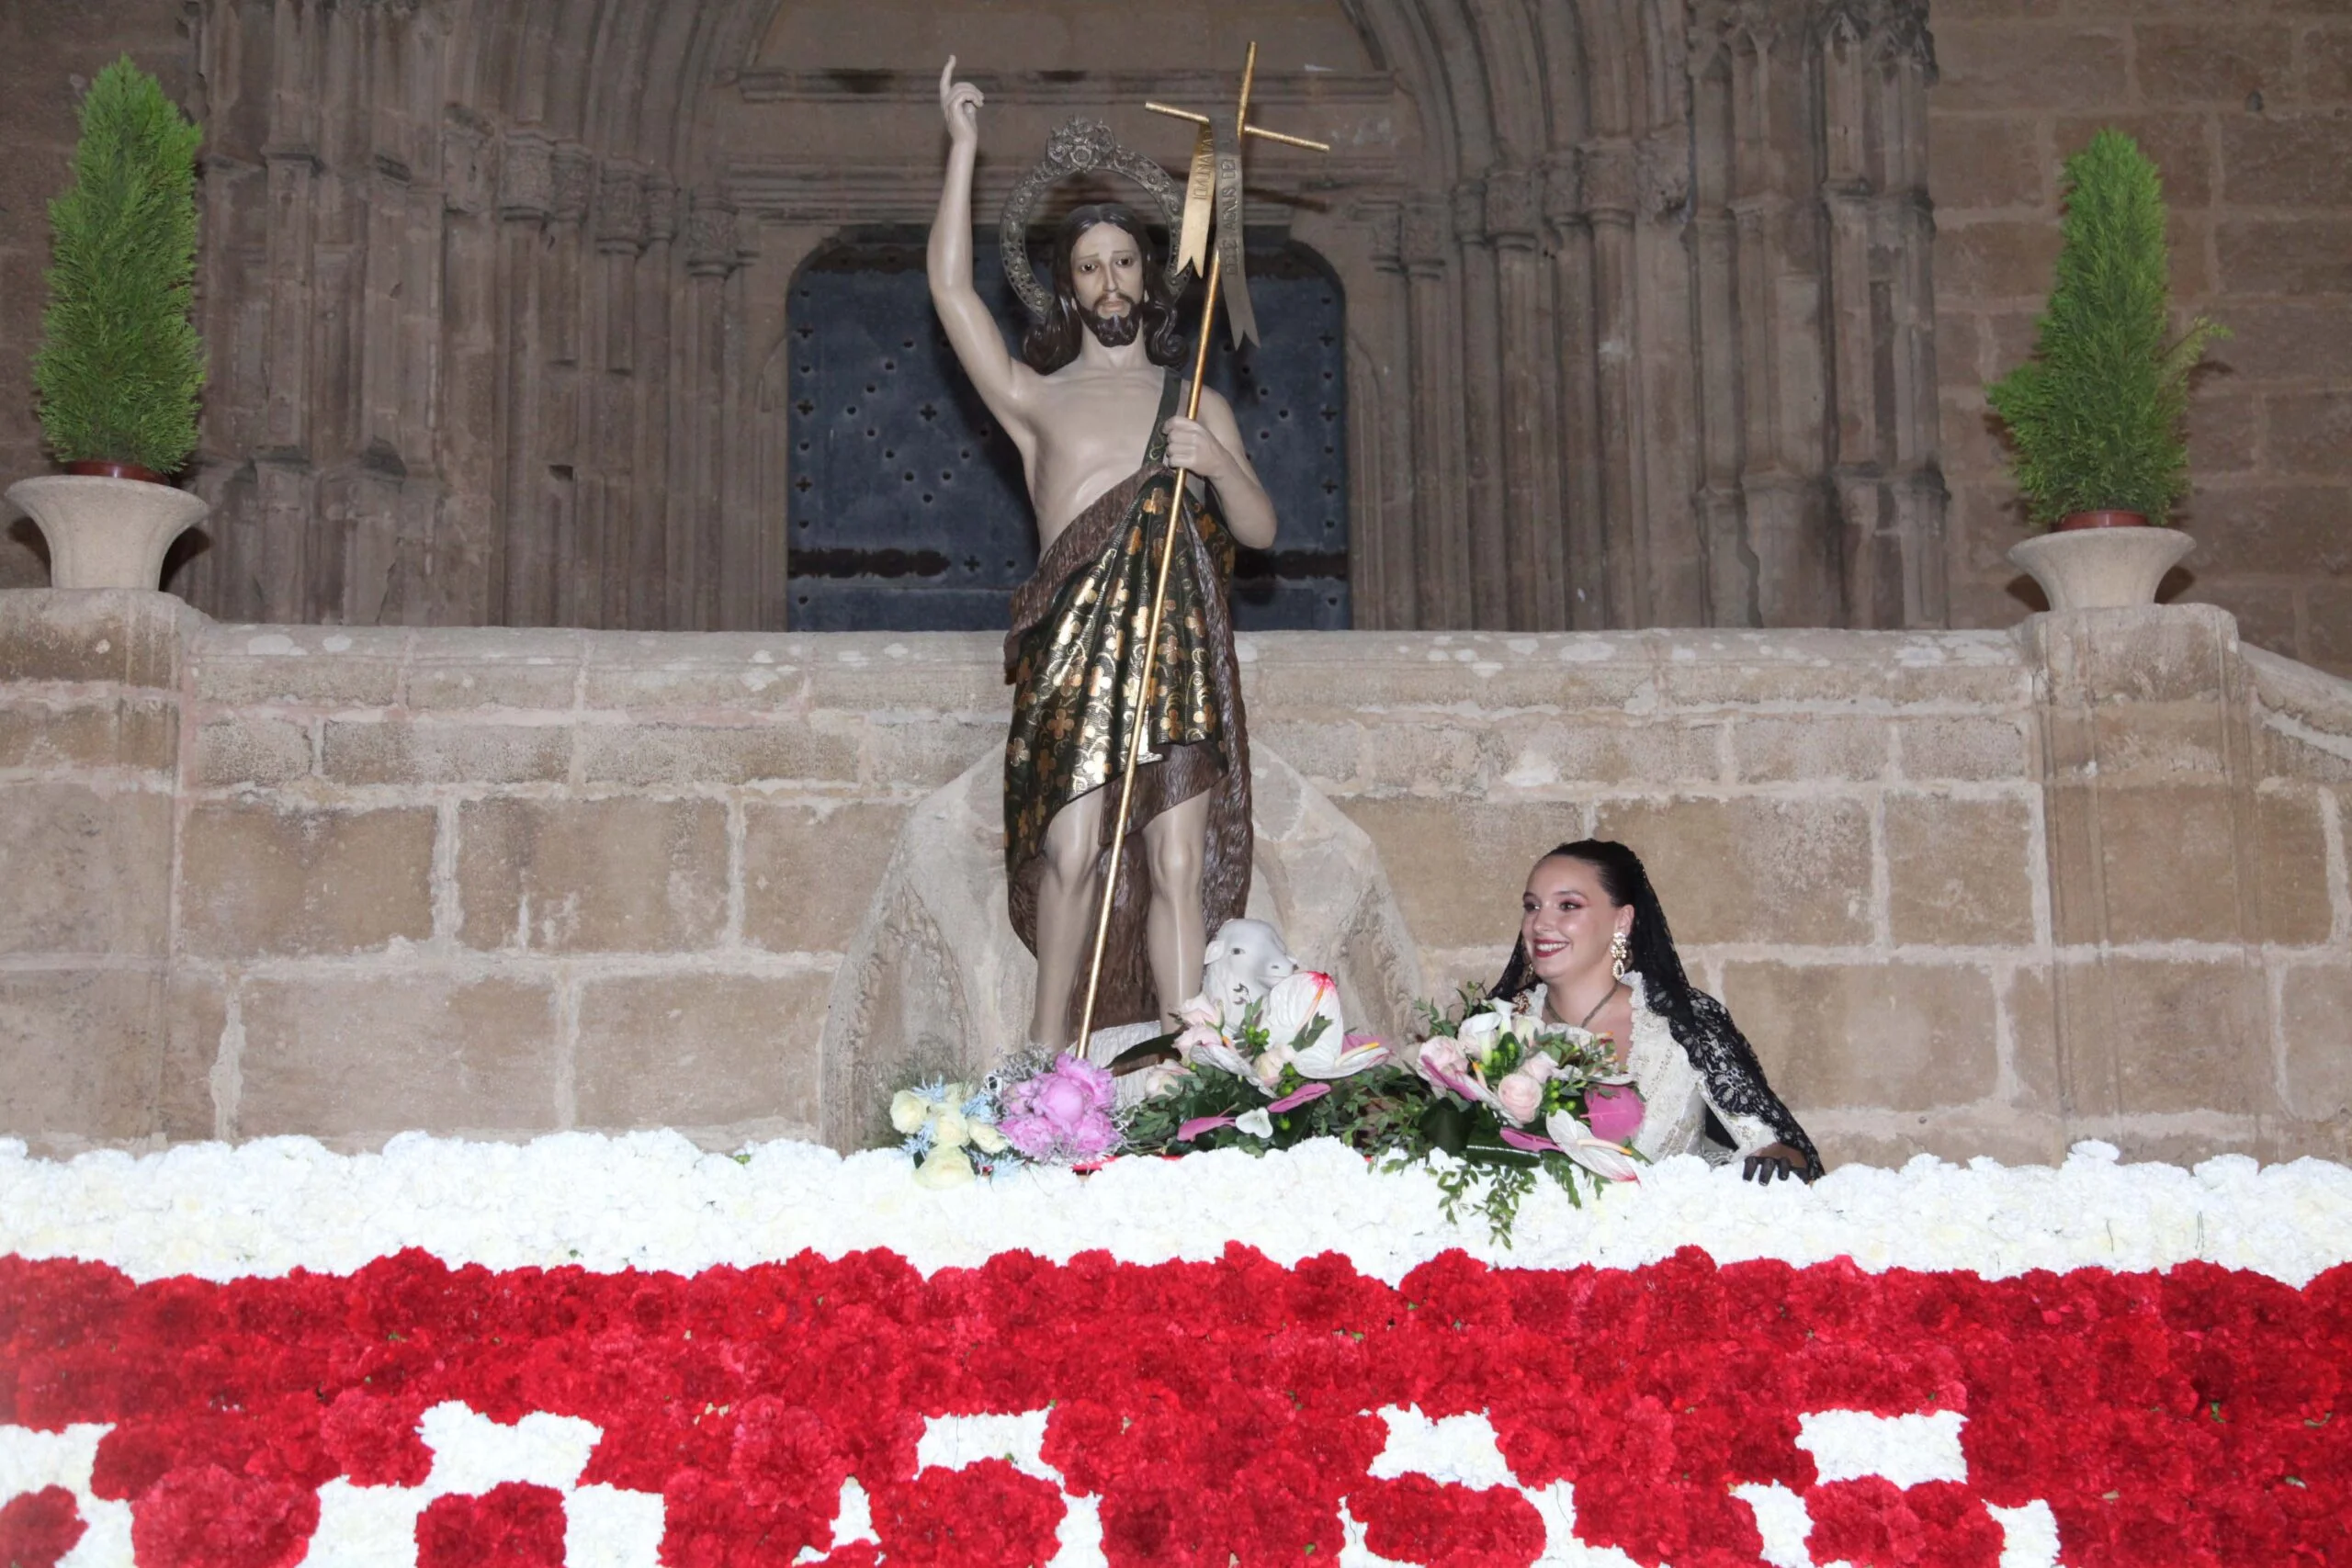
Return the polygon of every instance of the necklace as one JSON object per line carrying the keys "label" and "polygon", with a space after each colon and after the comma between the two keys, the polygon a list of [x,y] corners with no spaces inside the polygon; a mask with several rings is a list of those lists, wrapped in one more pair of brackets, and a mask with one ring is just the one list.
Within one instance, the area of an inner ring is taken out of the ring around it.
{"label": "necklace", "polygon": [[1577,1027],[1581,1030],[1589,1029],[1591,1021],[1614,997],[1622,982],[1612,980],[1612,984],[1602,997],[1584,1017]]}

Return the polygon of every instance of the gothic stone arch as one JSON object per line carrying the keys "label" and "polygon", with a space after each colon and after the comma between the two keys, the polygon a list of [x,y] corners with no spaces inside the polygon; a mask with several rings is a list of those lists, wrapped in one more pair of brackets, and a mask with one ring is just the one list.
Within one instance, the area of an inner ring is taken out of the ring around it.
{"label": "gothic stone arch", "polygon": [[[751,629],[784,625],[783,496],[790,468],[770,372],[794,268],[843,225],[928,221],[939,164],[932,59],[953,46],[992,88],[989,146],[1031,149],[1059,118],[1092,112],[1146,147],[1170,137],[1140,99],[1222,96],[1242,37],[1268,37],[1267,117],[1340,143],[1331,159],[1262,158],[1249,220],[1284,227],[1333,263],[1350,299],[1351,573],[1358,626],[1548,628],[1664,624],[1919,626],[1946,619],[1923,108],[1934,65],[1922,0],[1217,0],[1169,21],[1147,56],[1096,27],[1010,34],[1003,7],[776,0],[200,0],[194,14],[207,146],[203,322],[215,355],[198,483],[217,512],[174,585],[218,616],[295,621]],[[983,158],[984,206],[1025,157]]]}

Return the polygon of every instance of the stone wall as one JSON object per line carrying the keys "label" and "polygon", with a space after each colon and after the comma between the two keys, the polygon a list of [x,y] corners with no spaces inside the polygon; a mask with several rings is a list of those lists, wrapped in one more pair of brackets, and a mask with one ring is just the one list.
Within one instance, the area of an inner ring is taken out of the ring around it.
{"label": "stone wall", "polygon": [[[298,1131],[362,1145],[410,1126],[513,1135],[561,1126],[683,1125],[713,1144],[816,1127],[826,997],[913,805],[1001,744],[1003,698],[993,637],[466,631],[219,626],[159,594],[0,594],[0,878],[20,892],[0,927],[0,1129],[51,1146]],[[2352,685],[2240,646],[2227,615],[2199,607],[2033,619],[2021,633],[1269,634],[1242,643],[1252,734],[1333,800],[1373,840],[1430,976],[1492,977],[1508,946],[1525,867],[1546,846],[1591,832],[1625,839],[1646,855],[1695,976],[1728,999],[1789,1096],[1838,1156],[1896,1159],[1918,1149],[2042,1158],[2091,1134],[2155,1155],[2352,1150],[2352,902],[2342,802],[2352,783]]]}
{"label": "stone wall", "polygon": [[2230,608],[2251,642],[2340,672],[2352,671],[2352,15],[2324,0],[2235,0],[2188,6],[2171,0],[1936,0],[1933,16],[1941,82],[1928,96],[1937,230],[1937,300],[1945,468],[1955,496],[1951,525],[1952,625],[2005,626],[2041,602],[2002,555],[2026,531],[1984,405],[1982,388],[2024,357],[2050,282],[2060,164],[2103,125],[2128,130],[2160,166],[2172,215],[2174,298],[2182,312],[2207,311],[2233,331],[2198,378],[2189,431],[2196,491],[2178,520],[2200,543],[2167,592]]}

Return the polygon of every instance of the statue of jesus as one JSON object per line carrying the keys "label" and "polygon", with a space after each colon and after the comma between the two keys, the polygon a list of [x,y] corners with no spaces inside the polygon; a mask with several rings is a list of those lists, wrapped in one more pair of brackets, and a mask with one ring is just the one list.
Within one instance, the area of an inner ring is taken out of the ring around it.
{"label": "statue of jesus", "polygon": [[[1063,222],[1054,243],[1051,314],[1032,325],[1016,361],[973,285],[970,200],[982,94],[955,78],[952,56],[939,82],[951,152],[927,255],[931,296],[962,367],[1020,454],[1039,531],[1040,565],[1014,594],[1005,657],[1015,702],[1005,761],[1006,856],[1012,920],[1039,961],[1031,1043],[1069,1049],[1081,1007],[1111,828],[1105,786],[1118,783],[1137,719],[1147,722],[1134,789],[1138,834],[1128,834],[1094,1010],[1095,1026],[1159,1021],[1198,990],[1207,929],[1242,913],[1250,878],[1249,762],[1224,586],[1234,544],[1271,547],[1277,521],[1226,400],[1204,389],[1197,422],[1179,416],[1177,306],[1135,213],[1113,205],[1078,208]],[[1196,477],[1170,579],[1147,715],[1137,715],[1159,544],[1180,467]]]}

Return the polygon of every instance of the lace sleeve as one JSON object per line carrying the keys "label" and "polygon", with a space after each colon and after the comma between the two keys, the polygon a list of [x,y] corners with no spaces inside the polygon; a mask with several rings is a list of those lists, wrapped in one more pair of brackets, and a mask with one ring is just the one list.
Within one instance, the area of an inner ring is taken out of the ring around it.
{"label": "lace sleeve", "polygon": [[1742,1155],[1774,1140],[1787,1145],[1804,1154],[1813,1176],[1824,1169],[1816,1150],[1803,1128],[1769,1085],[1752,1046],[1737,1028],[1722,1001],[1695,988],[1689,992],[1696,1028],[1693,1037],[1681,1042],[1697,1073],[1706,1103],[1739,1140]]}

